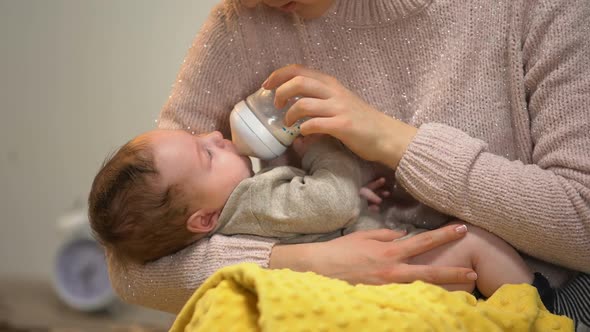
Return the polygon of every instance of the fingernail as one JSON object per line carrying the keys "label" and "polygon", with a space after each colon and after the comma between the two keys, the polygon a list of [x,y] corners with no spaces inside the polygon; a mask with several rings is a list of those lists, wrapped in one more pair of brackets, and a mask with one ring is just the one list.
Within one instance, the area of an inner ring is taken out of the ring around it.
{"label": "fingernail", "polygon": [[472,280],[474,281],[478,279],[478,277],[477,273],[473,272],[471,272],[467,274],[467,279]]}
{"label": "fingernail", "polygon": [[467,226],[465,225],[461,225],[457,227],[456,226],[455,231],[458,233],[466,233],[467,231]]}
{"label": "fingernail", "polygon": [[269,79],[268,78],[262,83],[262,87],[266,89],[268,82]]}

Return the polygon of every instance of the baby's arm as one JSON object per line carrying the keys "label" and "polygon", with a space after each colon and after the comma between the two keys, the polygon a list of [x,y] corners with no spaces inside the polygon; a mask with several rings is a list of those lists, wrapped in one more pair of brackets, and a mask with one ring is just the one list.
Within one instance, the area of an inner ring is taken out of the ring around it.
{"label": "baby's arm", "polygon": [[465,237],[457,241],[447,244],[415,257],[411,260],[410,264],[421,264],[437,266],[452,266],[473,268],[478,276],[476,283],[452,285],[441,285],[448,290],[463,290],[471,292],[476,284],[478,289],[484,296],[489,297],[501,286],[505,284],[519,284],[524,283],[531,284],[533,280],[533,275],[524,261],[513,247],[495,235],[475,226],[468,225],[468,232]]}
{"label": "baby's arm", "polygon": [[335,231],[342,228],[355,221],[359,214],[361,201],[358,193],[360,186],[360,169],[358,159],[337,140],[327,137],[323,137],[307,149],[302,161],[303,170],[290,167],[279,167],[255,176],[254,181],[248,195],[252,213],[256,218],[267,236],[278,236],[282,237],[300,234],[326,233]]}

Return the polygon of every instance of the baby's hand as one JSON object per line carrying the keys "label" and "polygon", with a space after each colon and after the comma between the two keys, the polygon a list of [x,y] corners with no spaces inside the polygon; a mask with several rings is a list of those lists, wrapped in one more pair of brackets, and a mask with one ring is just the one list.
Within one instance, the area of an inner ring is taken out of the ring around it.
{"label": "baby's hand", "polygon": [[368,208],[370,211],[379,212],[380,208],[380,204],[382,203],[383,199],[389,196],[390,192],[382,189],[386,182],[384,176],[370,182],[360,189],[359,193],[361,197],[368,201]]}
{"label": "baby's hand", "polygon": [[301,159],[306,154],[310,146],[318,141],[321,137],[326,135],[318,134],[311,134],[313,135],[303,136],[299,136],[293,141],[292,146],[294,150],[299,156]]}

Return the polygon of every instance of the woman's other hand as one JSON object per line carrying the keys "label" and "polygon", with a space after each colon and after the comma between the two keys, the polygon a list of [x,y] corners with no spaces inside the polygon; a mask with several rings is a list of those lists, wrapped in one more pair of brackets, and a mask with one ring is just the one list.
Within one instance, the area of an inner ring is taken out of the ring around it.
{"label": "woman's other hand", "polygon": [[410,238],[400,241],[393,241],[405,234],[386,229],[356,232],[327,242],[312,243],[289,245],[278,245],[273,248],[270,259],[270,268],[289,268],[296,271],[312,271],[325,276],[341,279],[353,284],[361,283],[368,284],[405,283],[419,280],[436,284],[470,283],[478,277],[472,269],[456,267],[443,267],[423,265],[412,265],[408,263],[412,257],[461,238],[467,233],[467,227],[457,224],[422,233]]}
{"label": "woman's other hand", "polygon": [[318,133],[331,135],[343,142],[346,146],[363,159],[381,162],[395,169],[402,157],[404,152],[416,133],[417,129],[376,110],[351,91],[346,88],[336,79],[323,73],[298,65],[291,65],[279,69],[272,73],[262,86],[267,89],[276,89],[275,106],[281,108],[285,106],[290,98],[301,97],[298,101],[294,103],[286,114],[285,123],[289,126],[299,119],[307,117],[313,117],[301,125],[301,134],[306,135]]}

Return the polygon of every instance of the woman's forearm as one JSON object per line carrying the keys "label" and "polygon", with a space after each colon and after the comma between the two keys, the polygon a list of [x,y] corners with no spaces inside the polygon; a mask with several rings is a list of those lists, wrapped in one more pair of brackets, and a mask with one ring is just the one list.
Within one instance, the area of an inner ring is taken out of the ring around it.
{"label": "woman's forearm", "polygon": [[287,268],[296,271],[302,272],[309,271],[313,271],[310,255],[314,251],[315,243],[303,243],[301,244],[294,244],[284,245],[278,244],[274,245],[270,253],[269,268],[274,269],[280,269]]}
{"label": "woman's forearm", "polygon": [[416,198],[435,209],[491,231],[525,253],[546,261],[581,271],[590,272],[590,210],[588,190],[583,184],[589,176],[563,165],[561,169],[543,169],[537,164],[528,165],[489,153],[484,142],[471,137],[459,130],[440,124],[423,125],[400,163],[396,173],[397,180]]}

